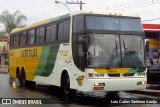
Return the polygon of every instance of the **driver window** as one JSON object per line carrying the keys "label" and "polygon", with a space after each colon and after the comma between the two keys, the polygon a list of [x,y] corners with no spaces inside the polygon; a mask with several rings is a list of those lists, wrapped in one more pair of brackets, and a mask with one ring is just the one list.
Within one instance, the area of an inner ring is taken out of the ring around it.
{"label": "driver window", "polygon": [[85,54],[83,50],[83,36],[81,35],[79,36],[78,37],[78,64],[79,68],[84,69],[86,64],[84,63],[86,62],[85,59]]}

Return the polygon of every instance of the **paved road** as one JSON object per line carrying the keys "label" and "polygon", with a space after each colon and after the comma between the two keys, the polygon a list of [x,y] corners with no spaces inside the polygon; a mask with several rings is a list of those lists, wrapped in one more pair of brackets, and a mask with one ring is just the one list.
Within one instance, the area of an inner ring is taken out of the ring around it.
{"label": "paved road", "polygon": [[129,107],[127,106],[132,107],[134,106],[139,107],[159,107],[160,105],[156,104],[153,105],[149,104],[130,104],[132,105],[124,104],[110,104],[110,99],[113,99],[118,101],[123,99],[124,98],[132,98],[135,100],[139,98],[159,98],[156,96],[144,95],[140,94],[128,93],[124,92],[120,92],[117,94],[111,96],[104,93],[84,93],[78,92],[76,96],[72,99],[65,98],[61,96],[61,91],[60,93],[59,88],[42,85],[37,85],[35,89],[25,89],[17,87],[12,84],[8,83],[10,82],[8,74],[0,74],[0,98],[50,98],[49,100],[53,101],[54,103],[55,104],[37,105],[2,105],[1,103],[0,107],[11,107],[9,106],[16,107],[43,107],[47,105],[47,107],[87,107]]}

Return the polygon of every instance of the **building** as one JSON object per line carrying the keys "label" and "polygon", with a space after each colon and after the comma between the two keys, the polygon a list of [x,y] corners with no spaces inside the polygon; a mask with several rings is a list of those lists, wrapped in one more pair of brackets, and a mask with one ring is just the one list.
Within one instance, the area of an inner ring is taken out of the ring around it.
{"label": "building", "polygon": [[9,41],[8,43],[8,37],[0,37],[0,64],[1,66],[9,64],[8,63],[8,55],[9,43],[8,45]]}
{"label": "building", "polygon": [[145,34],[146,39],[149,41],[149,51],[148,55],[149,53],[149,58],[151,58],[155,64],[156,62],[157,64],[157,60],[159,60],[160,54],[160,24],[142,24]]}

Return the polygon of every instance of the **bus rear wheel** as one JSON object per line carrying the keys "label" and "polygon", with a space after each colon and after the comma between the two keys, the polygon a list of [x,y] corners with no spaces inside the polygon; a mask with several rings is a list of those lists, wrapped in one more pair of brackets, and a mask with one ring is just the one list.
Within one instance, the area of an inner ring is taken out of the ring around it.
{"label": "bus rear wheel", "polygon": [[25,74],[19,74],[18,79],[20,87],[25,88],[26,88],[26,81]]}
{"label": "bus rear wheel", "polygon": [[21,74],[19,73],[17,74],[18,84],[21,85],[22,83],[22,79],[21,81],[22,77],[21,79]]}
{"label": "bus rear wheel", "polygon": [[17,68],[16,73],[16,79],[19,87],[25,88],[26,86],[26,81],[25,72],[23,68],[20,73],[20,69],[18,68]]}

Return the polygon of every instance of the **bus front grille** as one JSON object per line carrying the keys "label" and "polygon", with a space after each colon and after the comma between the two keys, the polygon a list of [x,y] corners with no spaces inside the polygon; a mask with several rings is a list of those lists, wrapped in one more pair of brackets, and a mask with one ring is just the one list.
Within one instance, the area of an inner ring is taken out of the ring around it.
{"label": "bus front grille", "polygon": [[120,73],[116,74],[108,74],[109,77],[120,77]]}
{"label": "bus front grille", "polygon": [[134,76],[136,74],[134,73],[124,73],[124,77],[130,76]]}
{"label": "bus front grille", "polygon": [[109,77],[127,77],[134,76],[136,74],[134,73],[124,73],[122,74],[118,73],[116,74],[108,74]]}

